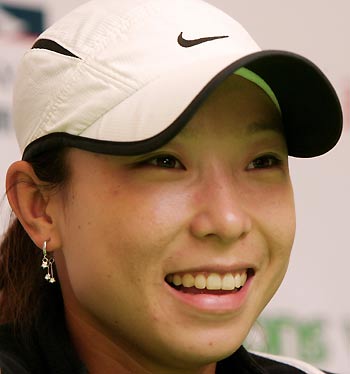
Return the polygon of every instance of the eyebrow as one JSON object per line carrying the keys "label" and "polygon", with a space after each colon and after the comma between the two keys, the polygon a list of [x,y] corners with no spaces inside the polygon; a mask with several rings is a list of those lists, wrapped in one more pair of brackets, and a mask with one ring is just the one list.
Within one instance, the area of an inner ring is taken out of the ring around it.
{"label": "eyebrow", "polygon": [[[261,122],[259,121],[255,121],[250,123],[245,127],[244,132],[245,135],[248,136],[268,131],[272,131],[280,135],[284,135],[283,124],[269,121],[265,121]],[[198,138],[198,129],[193,129],[189,127],[186,127],[176,136],[186,138]]]}
{"label": "eyebrow", "polygon": [[247,135],[251,135],[260,132],[269,131],[273,131],[283,135],[284,133],[283,129],[282,124],[268,121],[269,122],[253,122],[247,125],[248,126],[244,129]]}

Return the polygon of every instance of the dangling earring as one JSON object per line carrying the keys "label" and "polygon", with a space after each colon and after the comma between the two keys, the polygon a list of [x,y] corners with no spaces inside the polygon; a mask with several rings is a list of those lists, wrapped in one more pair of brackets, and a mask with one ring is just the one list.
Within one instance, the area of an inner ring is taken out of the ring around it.
{"label": "dangling earring", "polygon": [[47,247],[47,241],[45,240],[42,247],[43,255],[41,266],[43,269],[47,269],[47,273],[44,278],[45,278],[48,282],[53,283],[56,281],[53,274],[53,268],[54,258],[48,258],[46,249]]}

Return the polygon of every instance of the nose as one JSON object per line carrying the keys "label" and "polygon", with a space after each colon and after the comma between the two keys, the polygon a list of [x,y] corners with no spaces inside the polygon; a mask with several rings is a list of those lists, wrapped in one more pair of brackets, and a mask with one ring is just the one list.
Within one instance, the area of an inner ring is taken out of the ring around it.
{"label": "nose", "polygon": [[191,232],[197,239],[214,238],[223,243],[229,243],[238,240],[246,235],[251,231],[252,225],[252,221],[248,211],[244,207],[244,197],[239,186],[235,183],[234,179],[227,176],[217,174],[208,176],[205,181],[201,180],[198,184],[198,189],[196,192],[194,201],[195,206],[195,213],[192,219],[190,227]]}

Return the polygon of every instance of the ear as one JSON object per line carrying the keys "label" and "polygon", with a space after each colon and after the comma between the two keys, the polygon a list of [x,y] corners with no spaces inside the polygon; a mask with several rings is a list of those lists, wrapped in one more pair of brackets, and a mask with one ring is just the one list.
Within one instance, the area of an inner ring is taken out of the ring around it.
{"label": "ear", "polygon": [[49,242],[47,250],[51,251],[60,247],[60,242],[57,228],[53,219],[47,212],[50,201],[50,195],[44,187],[46,183],[41,181],[36,175],[32,167],[28,162],[23,161],[19,161],[12,164],[7,171],[6,182],[6,188],[8,200],[13,211],[21,223],[23,227],[37,247],[41,248],[45,240]]}

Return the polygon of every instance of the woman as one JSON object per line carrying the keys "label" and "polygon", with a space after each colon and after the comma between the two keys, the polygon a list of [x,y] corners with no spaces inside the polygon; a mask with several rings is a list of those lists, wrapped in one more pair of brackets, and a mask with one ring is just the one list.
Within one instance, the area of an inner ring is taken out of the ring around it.
{"label": "woman", "polygon": [[94,0],[74,11],[43,33],[23,59],[18,75],[14,98],[14,125],[24,158],[10,166],[7,176],[7,195],[15,216],[1,246],[1,321],[0,365],[5,373],[259,373],[319,373],[308,365],[249,353],[242,347],[242,343],[261,312],[277,290],[285,274],[294,237],[295,223],[293,196],[288,167],[288,156],[311,157],[325,153],[335,145],[341,133],[341,111],[335,92],[326,78],[312,63],[297,55],[279,51],[261,51],[242,27],[222,12],[201,1]]}

